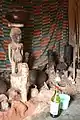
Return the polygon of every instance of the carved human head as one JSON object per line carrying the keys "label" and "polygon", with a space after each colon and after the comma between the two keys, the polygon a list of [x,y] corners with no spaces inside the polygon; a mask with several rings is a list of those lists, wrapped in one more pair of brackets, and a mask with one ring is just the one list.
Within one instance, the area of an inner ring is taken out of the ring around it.
{"label": "carved human head", "polygon": [[21,32],[20,28],[12,28],[10,34],[10,36],[13,42],[14,41],[16,43],[22,42],[21,41]]}

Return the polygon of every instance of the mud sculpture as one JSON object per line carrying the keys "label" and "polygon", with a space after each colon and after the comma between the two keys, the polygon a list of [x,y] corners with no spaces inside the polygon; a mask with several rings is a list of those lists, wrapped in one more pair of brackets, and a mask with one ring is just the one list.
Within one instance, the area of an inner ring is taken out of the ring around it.
{"label": "mud sculpture", "polygon": [[9,54],[8,52],[9,56],[9,59],[11,63],[11,68],[12,72],[10,81],[11,85],[11,89],[12,88],[20,92],[21,96],[21,100],[22,102],[26,102],[27,100],[27,94],[29,86],[29,68],[27,63],[22,63],[23,59],[23,44],[21,42],[21,30],[19,28],[15,27],[16,28],[12,28],[10,34],[10,38],[11,36],[12,41],[9,45],[8,48]]}

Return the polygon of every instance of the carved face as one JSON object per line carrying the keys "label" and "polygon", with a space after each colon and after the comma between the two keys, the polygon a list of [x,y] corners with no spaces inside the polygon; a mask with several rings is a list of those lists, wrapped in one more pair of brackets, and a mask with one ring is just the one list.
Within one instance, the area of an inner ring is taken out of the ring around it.
{"label": "carved face", "polygon": [[21,30],[18,28],[12,28],[10,34],[10,36],[13,42],[14,41],[16,43],[17,43],[21,42],[21,38],[22,38],[21,34]]}
{"label": "carved face", "polygon": [[11,39],[16,43],[20,43],[21,41],[21,37],[22,39],[21,34],[15,34],[11,36]]}

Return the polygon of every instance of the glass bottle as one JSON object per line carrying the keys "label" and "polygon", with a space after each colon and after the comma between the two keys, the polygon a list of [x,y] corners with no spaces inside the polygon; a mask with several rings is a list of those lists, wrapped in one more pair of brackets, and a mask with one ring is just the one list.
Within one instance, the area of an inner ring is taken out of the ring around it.
{"label": "glass bottle", "polygon": [[60,74],[59,76],[59,71],[57,69],[56,73],[55,82],[57,83],[61,81]]}
{"label": "glass bottle", "polygon": [[60,104],[60,102],[59,91],[57,90],[56,89],[52,97],[51,98],[50,111],[50,115],[54,118],[59,116]]}

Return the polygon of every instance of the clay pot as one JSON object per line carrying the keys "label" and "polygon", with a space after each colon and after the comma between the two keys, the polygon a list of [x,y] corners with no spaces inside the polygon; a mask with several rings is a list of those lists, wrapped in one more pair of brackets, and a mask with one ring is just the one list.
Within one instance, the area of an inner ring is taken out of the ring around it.
{"label": "clay pot", "polygon": [[18,23],[22,24],[26,23],[29,16],[28,17],[28,12],[23,10],[14,9],[13,11],[9,12],[6,13],[5,17],[9,22],[14,23]]}

